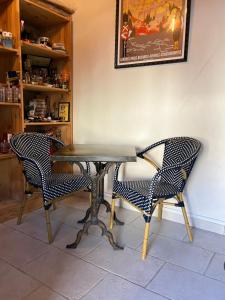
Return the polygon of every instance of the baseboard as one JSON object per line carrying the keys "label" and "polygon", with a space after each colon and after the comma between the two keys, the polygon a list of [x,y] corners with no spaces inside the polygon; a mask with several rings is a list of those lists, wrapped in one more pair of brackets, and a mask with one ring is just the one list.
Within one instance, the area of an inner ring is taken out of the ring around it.
{"label": "baseboard", "polygon": [[[220,220],[213,219],[206,217],[192,214],[188,214],[191,226],[204,230],[205,230],[223,235],[225,235],[225,222],[224,222]],[[173,207],[164,207],[163,210],[163,218],[164,218],[171,221],[180,223],[184,223],[183,215],[182,214],[181,209]],[[117,200],[115,205],[120,206],[131,210],[135,209],[124,201]],[[110,193],[105,193],[105,196],[106,200],[110,202],[112,197]],[[154,214],[155,215],[157,214],[157,210]]]}

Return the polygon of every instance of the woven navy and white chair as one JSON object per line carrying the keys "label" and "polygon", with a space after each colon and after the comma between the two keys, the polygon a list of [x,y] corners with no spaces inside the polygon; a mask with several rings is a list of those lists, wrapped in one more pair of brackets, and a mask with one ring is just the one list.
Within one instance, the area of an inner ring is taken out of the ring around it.
{"label": "woven navy and white chair", "polygon": [[[58,148],[64,145],[60,140],[40,133],[21,133],[16,135],[11,138],[10,143],[11,149],[14,151],[18,158],[23,164],[23,171],[27,183],[42,190],[43,200],[43,204],[45,211],[46,222],[47,226],[49,243],[52,243],[52,233],[50,220],[49,209],[54,204],[54,200],[60,197],[75,191],[81,190],[89,187],[91,183],[83,174],[77,175],[66,173],[52,173],[52,163],[50,159],[50,155],[52,147]],[[23,212],[27,198],[24,196],[18,217],[17,225],[21,223]],[[89,168],[88,164],[86,168]]]}
{"label": "woven navy and white chair", "polygon": [[[158,204],[158,217],[161,221],[162,215],[163,205],[172,205],[174,206],[181,207],[187,231],[190,241],[192,241],[192,235],[183,199],[183,191],[186,183],[200,150],[201,145],[199,141],[195,139],[187,137],[177,137],[163,140],[156,143],[137,153],[137,157],[144,159],[156,168],[157,172],[151,180],[123,181],[119,181],[118,176],[119,170],[121,163],[117,164],[114,177],[113,190],[112,211],[110,221],[111,230],[113,225],[113,220],[115,205],[115,198],[120,198],[125,200],[143,213],[143,215],[145,222],[145,229],[142,253],[142,260],[146,257],[151,218],[156,207]],[[163,156],[162,167],[160,168],[156,162],[155,162],[146,155],[150,150],[160,145],[164,145],[164,152]],[[175,201],[168,202],[168,200],[173,197]]]}

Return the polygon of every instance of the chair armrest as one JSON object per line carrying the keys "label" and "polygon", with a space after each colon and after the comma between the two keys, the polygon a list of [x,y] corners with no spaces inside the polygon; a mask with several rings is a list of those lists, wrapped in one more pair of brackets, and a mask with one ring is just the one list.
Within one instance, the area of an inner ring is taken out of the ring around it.
{"label": "chair armrest", "polygon": [[[144,156],[143,157],[144,161],[145,160],[152,165],[153,165],[154,168],[158,171],[160,170],[160,166],[154,161]],[[114,180],[118,181],[118,179],[119,169],[122,163],[116,163],[115,171]]]}
{"label": "chair armrest", "polygon": [[61,148],[62,147],[66,145],[60,140],[54,137],[49,136],[49,139],[55,144],[57,149]]}
{"label": "chair armrest", "polygon": [[156,173],[152,179],[151,184],[149,189],[149,193],[147,198],[149,202],[149,210],[151,209],[153,201],[154,190],[157,183],[162,175],[168,172],[175,171],[181,171],[181,174],[184,184],[187,179],[187,175],[185,170],[184,167],[189,164],[190,164],[191,161],[193,161],[193,164],[196,157],[192,157],[178,164],[168,167],[166,167],[160,170]]}
{"label": "chair armrest", "polygon": [[[38,171],[41,179],[42,189],[45,189],[46,187],[46,178],[41,166],[39,162],[34,159],[28,158],[23,156],[19,156],[19,160],[20,160],[24,162],[26,161],[32,164]],[[26,174],[26,171],[25,172]]]}
{"label": "chair armrest", "polygon": [[137,153],[137,156],[140,158],[144,158],[144,154],[154,148],[160,145],[164,144],[171,139],[165,139],[163,140],[162,140],[149,146],[142,150]]}
{"label": "chair armrest", "polygon": [[143,159],[149,163],[158,171],[161,169],[159,165],[152,159],[149,158],[145,156],[143,156]]}

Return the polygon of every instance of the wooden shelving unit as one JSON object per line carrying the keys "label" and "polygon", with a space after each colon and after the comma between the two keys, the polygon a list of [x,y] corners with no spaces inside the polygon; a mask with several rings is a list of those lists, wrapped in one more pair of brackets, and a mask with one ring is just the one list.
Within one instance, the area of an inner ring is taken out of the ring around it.
{"label": "wooden shelving unit", "polygon": [[49,93],[60,93],[65,94],[69,92],[69,91],[64,89],[51,87],[39,85],[25,84],[23,84],[23,89],[26,91],[42,92]]}
{"label": "wooden shelving unit", "polygon": [[[6,80],[5,75],[7,71],[15,70],[20,72],[20,80],[21,84],[20,91],[21,98],[19,103],[0,102],[0,139],[4,133],[9,132],[13,134],[24,131],[44,131],[50,127],[61,131],[61,136],[63,141],[68,144],[73,142],[72,137],[73,124],[72,113],[73,109],[72,92],[73,48],[72,35],[72,16],[55,10],[44,1],[37,0],[0,0],[0,27],[4,30],[12,32],[14,40],[14,48],[8,48],[0,46],[0,83],[5,83]],[[51,65],[55,66],[58,70],[59,74],[67,72],[70,76],[70,84],[68,90],[39,85],[23,84],[23,72],[22,68],[24,55],[30,55],[51,58]],[[23,179],[21,169],[17,159],[14,154],[0,154],[0,193],[2,200],[7,199],[17,200],[23,198]],[[58,102],[70,102],[70,114],[69,118],[70,122],[27,122],[25,119],[25,111],[29,99],[34,99],[46,96],[50,108],[57,107]],[[42,36],[49,37],[52,43],[64,42],[66,53],[45,48],[39,45],[26,42],[21,40],[20,23],[21,19],[33,30],[37,36]]]}
{"label": "wooden shelving unit", "polygon": [[51,9],[47,6],[43,4],[35,3],[35,1],[26,0],[22,0],[24,1],[21,1],[21,15],[22,19],[26,19],[28,22],[34,26],[41,27],[48,27],[55,26],[59,24],[65,23],[70,21],[70,17],[69,16],[67,17],[60,14]]}
{"label": "wooden shelving unit", "polygon": [[0,55],[3,54],[3,55],[6,54],[17,55],[18,54],[18,50],[13,48],[9,48],[1,46],[0,47]]}
{"label": "wooden shelving unit", "polygon": [[69,122],[61,122],[55,121],[57,122],[51,121],[47,122],[26,122],[24,123],[25,127],[30,126],[56,126],[71,125],[71,123]]}
{"label": "wooden shelving unit", "polygon": [[22,105],[20,103],[16,103],[6,102],[0,102],[0,106],[8,106],[15,107],[19,107]]}
{"label": "wooden shelving unit", "polygon": [[21,45],[22,51],[23,54],[27,54],[39,56],[46,57],[54,59],[59,59],[68,58],[68,54],[66,53],[55,50],[52,50],[39,45],[30,43],[23,41],[21,41]]}

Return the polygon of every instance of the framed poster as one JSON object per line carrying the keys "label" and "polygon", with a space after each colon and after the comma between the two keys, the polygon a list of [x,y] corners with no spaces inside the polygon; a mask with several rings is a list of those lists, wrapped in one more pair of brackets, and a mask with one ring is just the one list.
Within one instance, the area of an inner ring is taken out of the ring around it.
{"label": "framed poster", "polygon": [[70,103],[68,102],[59,102],[59,114],[58,112],[59,118],[60,120],[65,122],[69,122],[70,107]]}
{"label": "framed poster", "polygon": [[120,68],[141,66],[157,64],[173,63],[187,61],[188,43],[189,28],[190,16],[191,0],[116,0],[116,30],[115,53],[115,68]]}

